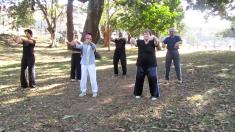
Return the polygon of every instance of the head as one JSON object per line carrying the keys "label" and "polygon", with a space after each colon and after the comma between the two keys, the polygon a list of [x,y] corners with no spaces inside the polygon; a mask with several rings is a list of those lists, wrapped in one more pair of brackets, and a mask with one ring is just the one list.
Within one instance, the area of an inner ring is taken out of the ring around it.
{"label": "head", "polygon": [[144,40],[149,40],[151,35],[151,31],[148,29],[147,28],[144,32]]}
{"label": "head", "polygon": [[85,39],[84,43],[85,42],[92,42],[92,34],[90,33],[86,33],[85,36],[84,40]]}
{"label": "head", "polygon": [[123,36],[122,32],[119,32],[119,38],[123,37]]}
{"label": "head", "polygon": [[167,31],[169,31],[169,35],[172,36],[174,36],[175,32],[175,29],[173,28],[171,28]]}
{"label": "head", "polygon": [[33,34],[32,30],[28,29],[24,30],[24,32],[27,38],[28,37],[29,38],[33,36]]}

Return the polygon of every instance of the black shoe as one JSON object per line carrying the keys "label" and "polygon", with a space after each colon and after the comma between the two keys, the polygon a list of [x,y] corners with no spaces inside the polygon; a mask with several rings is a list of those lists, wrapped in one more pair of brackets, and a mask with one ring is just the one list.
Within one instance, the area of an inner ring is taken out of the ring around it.
{"label": "black shoe", "polygon": [[22,89],[25,89],[29,86],[21,86]]}
{"label": "black shoe", "polygon": [[32,85],[32,86],[29,87],[31,88],[36,88],[36,85]]}

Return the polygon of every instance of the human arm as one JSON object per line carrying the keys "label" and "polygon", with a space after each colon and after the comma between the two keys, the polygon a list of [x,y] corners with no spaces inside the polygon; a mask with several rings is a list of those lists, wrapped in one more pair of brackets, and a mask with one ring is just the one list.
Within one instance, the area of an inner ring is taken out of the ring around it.
{"label": "human arm", "polygon": [[95,44],[91,42],[92,43],[89,43],[94,51],[96,49],[96,45]]}
{"label": "human arm", "polygon": [[12,39],[18,44],[23,44],[23,42],[27,42],[29,44],[35,44],[36,43],[35,39],[29,38],[31,39],[24,37],[16,37]]}
{"label": "human arm", "polygon": [[133,38],[130,38],[130,44],[133,45],[137,46],[137,42],[135,38],[131,37]]}
{"label": "human arm", "polygon": [[157,50],[161,50],[161,48],[159,40],[157,37],[153,36],[152,39],[153,41],[154,39],[154,45],[156,46]]}
{"label": "human arm", "polygon": [[175,44],[174,48],[179,49],[179,48],[182,44],[182,40],[179,36],[178,39],[178,40]]}
{"label": "human arm", "polygon": [[76,39],[72,41],[67,41],[66,43],[70,46],[72,46],[74,48],[81,49],[82,47],[81,43],[77,40]]}

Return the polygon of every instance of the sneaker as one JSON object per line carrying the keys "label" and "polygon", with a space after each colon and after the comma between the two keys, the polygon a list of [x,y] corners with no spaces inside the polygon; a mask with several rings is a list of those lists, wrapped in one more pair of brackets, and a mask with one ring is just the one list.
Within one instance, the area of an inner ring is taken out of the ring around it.
{"label": "sneaker", "polygon": [[32,85],[32,86],[29,87],[31,88],[36,88],[36,85]]}
{"label": "sneaker", "polygon": [[93,93],[92,97],[94,97],[94,98],[98,96],[98,94],[97,93]]}
{"label": "sneaker", "polygon": [[123,74],[122,79],[126,80],[126,75],[124,75]]}
{"label": "sneaker", "polygon": [[177,82],[178,84],[182,84],[183,83],[182,80],[178,80]]}
{"label": "sneaker", "polygon": [[83,92],[79,94],[79,97],[83,97],[87,94]]}
{"label": "sneaker", "polygon": [[77,80],[75,79],[70,79],[71,82],[75,82]]}
{"label": "sneaker", "polygon": [[136,99],[140,99],[142,97],[140,96],[135,96]]}
{"label": "sneaker", "polygon": [[151,97],[152,102],[153,101],[157,100],[157,98],[155,97]]}
{"label": "sneaker", "polygon": [[113,78],[116,79],[118,79],[118,74],[114,74]]}

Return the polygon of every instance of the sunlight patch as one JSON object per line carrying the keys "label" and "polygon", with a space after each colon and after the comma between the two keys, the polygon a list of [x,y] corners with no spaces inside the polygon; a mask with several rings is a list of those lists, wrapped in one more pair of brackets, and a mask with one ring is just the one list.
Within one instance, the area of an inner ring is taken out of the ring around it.
{"label": "sunlight patch", "polygon": [[205,93],[210,95],[216,92],[218,90],[215,88],[211,88],[213,89],[208,89],[210,90],[206,91],[207,92]]}
{"label": "sunlight patch", "polygon": [[103,70],[108,69],[113,67],[113,65],[106,65],[102,66],[98,66],[97,65],[96,70]]}
{"label": "sunlight patch", "polygon": [[199,68],[205,68],[210,66],[208,65],[199,65],[195,67]]}
{"label": "sunlight patch", "polygon": [[25,99],[25,98],[15,98],[5,101],[4,101],[0,103],[6,105],[13,104],[26,100]]}
{"label": "sunlight patch", "polygon": [[219,73],[221,74],[217,74],[218,77],[227,78],[228,78],[228,75],[224,73]]}

